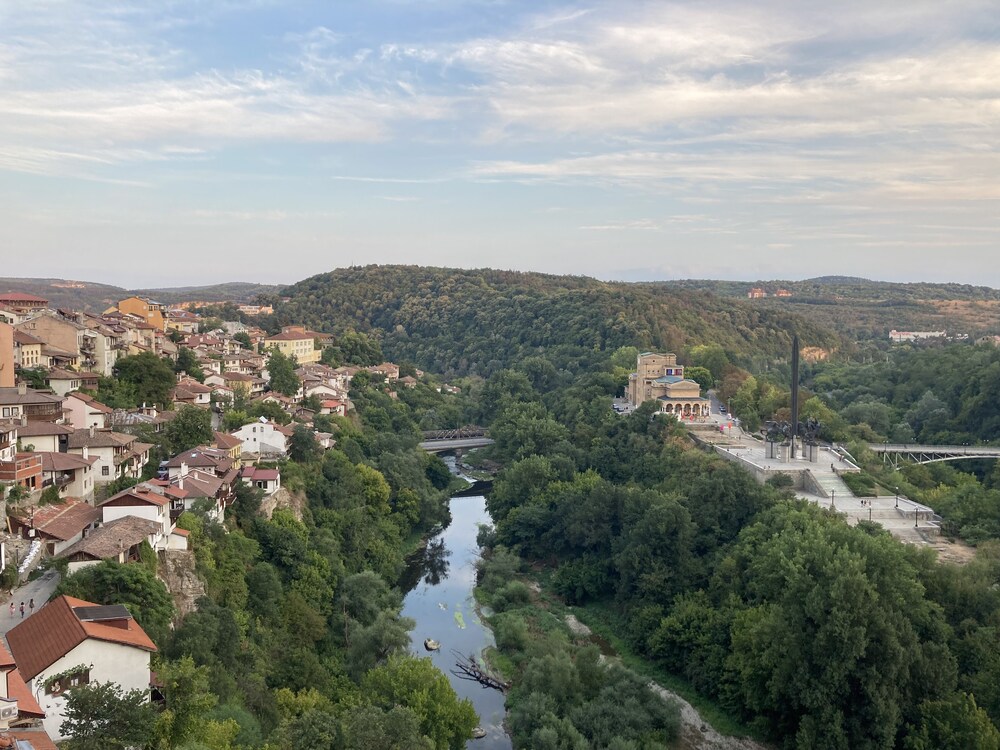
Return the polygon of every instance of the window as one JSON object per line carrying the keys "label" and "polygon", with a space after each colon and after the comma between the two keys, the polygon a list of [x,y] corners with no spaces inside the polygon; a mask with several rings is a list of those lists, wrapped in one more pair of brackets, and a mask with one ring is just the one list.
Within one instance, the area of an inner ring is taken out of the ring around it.
{"label": "window", "polygon": [[68,690],[77,686],[89,684],[90,681],[89,668],[82,665],[74,669],[57,675],[45,683],[45,692],[50,695],[59,695]]}
{"label": "window", "polygon": [[105,465],[106,466],[102,466],[102,476],[109,476],[110,472],[110,468],[109,467]]}
{"label": "window", "polygon": [[8,417],[12,416],[12,408],[10,407],[3,407],[2,412],[2,416],[4,417]]}

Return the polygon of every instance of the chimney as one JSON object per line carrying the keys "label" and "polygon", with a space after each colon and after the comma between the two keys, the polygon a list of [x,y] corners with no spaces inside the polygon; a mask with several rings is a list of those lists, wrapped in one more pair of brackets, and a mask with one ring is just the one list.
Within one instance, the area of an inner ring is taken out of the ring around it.
{"label": "chimney", "polygon": [[182,461],[180,468],[179,476],[182,478],[188,475],[188,465]]}
{"label": "chimney", "polygon": [[22,415],[20,418],[20,425],[23,426],[27,426],[28,424],[28,419],[26,415]]}
{"label": "chimney", "polygon": [[89,434],[90,438],[94,438],[95,436],[95,427],[96,426],[92,425],[89,428]]}
{"label": "chimney", "polygon": [[184,474],[183,474],[179,477],[177,486],[179,490],[183,490],[184,488]]}
{"label": "chimney", "polygon": [[19,395],[26,395],[27,391],[27,383],[23,381],[17,385]]}
{"label": "chimney", "polygon": [[82,457],[85,461],[89,459],[89,450],[88,446],[84,445],[82,449]]}

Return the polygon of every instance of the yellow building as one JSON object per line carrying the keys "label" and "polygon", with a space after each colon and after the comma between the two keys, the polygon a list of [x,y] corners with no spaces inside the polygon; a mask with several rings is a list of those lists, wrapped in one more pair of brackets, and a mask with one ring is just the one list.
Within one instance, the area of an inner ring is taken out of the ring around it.
{"label": "yellow building", "polygon": [[642,352],[637,359],[637,371],[630,374],[628,386],[628,400],[635,407],[651,399],[659,402],[661,412],[676,415],[679,419],[708,417],[711,412],[710,400],[701,397],[699,383],[684,377],[684,367],[678,364],[676,355],[672,353],[659,354],[650,352]]}
{"label": "yellow building", "polygon": [[15,330],[13,335],[14,355],[17,366],[28,369],[43,366],[42,350],[44,345],[43,341],[19,330]]}
{"label": "yellow building", "polygon": [[315,339],[319,334],[307,330],[302,326],[285,326],[280,334],[264,339],[265,350],[275,346],[285,356],[294,356],[300,365],[320,362],[321,352],[315,348]]}
{"label": "yellow building", "polygon": [[105,312],[112,312],[116,310],[123,314],[131,314],[140,317],[149,324],[154,326],[160,330],[166,330],[166,320],[165,316],[166,306],[146,298],[133,296],[120,301],[116,307]]}

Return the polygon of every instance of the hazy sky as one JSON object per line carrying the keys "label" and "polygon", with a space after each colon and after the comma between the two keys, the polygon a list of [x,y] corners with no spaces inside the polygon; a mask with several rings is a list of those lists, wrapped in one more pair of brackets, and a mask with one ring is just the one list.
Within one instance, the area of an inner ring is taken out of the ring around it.
{"label": "hazy sky", "polygon": [[197,284],[229,280],[285,282],[350,264],[390,263],[509,268],[621,278],[798,278],[826,274],[1000,285],[1000,15],[996,0],[876,0],[828,2],[549,2],[545,0],[387,0],[299,2],[292,0],[96,0],[92,2],[0,0],[0,275],[69,277],[133,286]]}

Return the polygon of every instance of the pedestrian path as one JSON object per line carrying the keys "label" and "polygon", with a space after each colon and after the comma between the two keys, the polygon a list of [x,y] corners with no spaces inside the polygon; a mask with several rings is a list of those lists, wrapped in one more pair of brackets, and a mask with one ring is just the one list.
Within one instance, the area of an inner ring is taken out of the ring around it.
{"label": "pedestrian path", "polygon": [[[46,603],[56,588],[60,580],[59,574],[55,569],[51,569],[39,577],[13,590],[12,596],[5,598],[0,608],[0,633],[6,642],[7,632],[21,622],[20,603],[24,602],[24,612],[23,619],[27,619],[33,613],[28,604],[33,600],[35,604],[34,613]],[[10,614],[10,602],[14,602],[14,615]]]}
{"label": "pedestrian path", "polygon": [[824,491],[828,497],[840,497],[845,499],[854,497],[854,494],[840,476],[832,472],[811,470],[811,474],[816,482]]}

